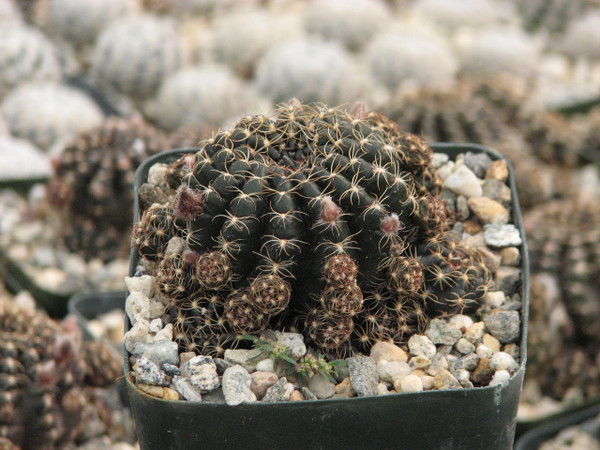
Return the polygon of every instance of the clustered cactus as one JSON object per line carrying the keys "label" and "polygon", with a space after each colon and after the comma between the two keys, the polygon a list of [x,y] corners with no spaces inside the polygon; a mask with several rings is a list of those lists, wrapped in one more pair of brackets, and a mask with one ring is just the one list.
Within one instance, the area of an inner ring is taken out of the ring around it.
{"label": "clustered cactus", "polygon": [[155,276],[160,290],[170,301],[170,310],[176,338],[183,349],[212,355],[239,343],[242,335],[258,335],[267,328],[299,330],[315,348],[330,356],[342,356],[356,349],[368,349],[376,340],[392,340],[400,344],[427,323],[429,317],[476,310],[489,282],[489,273],[477,255],[447,235],[446,209],[439,195],[442,186],[431,165],[432,150],[424,141],[413,135],[402,133],[394,123],[377,113],[367,113],[360,103],[351,112],[319,105],[304,105],[294,100],[277,108],[274,116],[247,116],[203,143],[198,153],[185,155],[168,167],[166,179],[173,193],[167,202],[149,206],[134,227],[133,242]]}
{"label": "clustered cactus", "polygon": [[55,175],[47,187],[48,198],[53,205],[57,207],[64,217],[63,239],[68,249],[82,254],[86,259],[97,258],[109,261],[119,255],[126,255],[128,246],[127,231],[130,226],[130,217],[133,206],[133,174],[138,165],[149,156],[169,148],[169,141],[161,132],[145,124],[140,120],[108,119],[101,126],[80,135],[64,148],[56,162]]}
{"label": "clustered cactus", "polygon": [[2,344],[0,351],[0,442],[8,440],[19,448],[59,448],[81,442],[81,438],[91,430],[86,430],[86,417],[95,416],[103,424],[104,430],[95,430],[105,434],[110,426],[111,412],[93,388],[110,386],[121,374],[120,362],[116,352],[101,341],[82,343],[80,331],[74,320],[66,319],[60,324],[49,319],[44,313],[19,307],[13,301],[2,298],[0,302],[0,337]]}

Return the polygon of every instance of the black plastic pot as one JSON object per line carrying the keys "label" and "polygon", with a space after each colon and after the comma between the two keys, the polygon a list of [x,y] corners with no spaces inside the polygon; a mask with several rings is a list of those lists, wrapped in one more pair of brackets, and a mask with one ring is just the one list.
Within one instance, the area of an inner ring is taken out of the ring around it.
{"label": "black plastic pot", "polygon": [[[451,448],[470,449],[507,449],[513,445],[518,404],[525,369],[529,291],[529,270],[527,249],[524,239],[521,248],[521,296],[523,303],[521,314],[521,364],[519,370],[504,384],[492,387],[396,394],[365,398],[337,399],[235,406],[164,400],[149,396],[137,388],[129,377],[127,385],[141,449],[230,448],[250,448],[289,449],[308,448],[447,449]],[[149,158],[137,169],[135,183],[136,193],[134,219],[138,220],[140,214],[137,190],[146,179],[150,167],[157,162],[170,163],[183,154],[198,150],[184,149],[162,153]],[[499,153],[480,146],[467,144],[437,144],[432,146],[434,151],[446,153],[452,158],[467,151],[487,154],[494,160],[503,158]],[[509,164],[510,187],[513,195],[512,218],[521,235],[525,237],[512,169]],[[133,249],[131,256],[130,276],[134,274],[139,254]],[[126,317],[126,329],[132,326]],[[124,366],[129,370],[127,357]]]}
{"label": "black plastic pot", "polygon": [[25,290],[30,292],[38,305],[48,313],[52,318],[61,318],[66,315],[68,302],[71,294],[55,292],[44,288],[38,285],[31,276],[28,275],[21,265],[12,259],[4,249],[0,247],[0,276],[4,281],[8,289],[15,293]]}
{"label": "black plastic pot", "polygon": [[545,442],[553,438],[566,428],[575,425],[579,425],[583,431],[585,431],[600,439],[600,422],[594,418],[600,414],[600,402],[597,398],[595,401],[589,402],[573,410],[563,412],[553,415],[551,419],[546,419],[543,424],[533,428],[517,439],[514,450],[536,450]]}

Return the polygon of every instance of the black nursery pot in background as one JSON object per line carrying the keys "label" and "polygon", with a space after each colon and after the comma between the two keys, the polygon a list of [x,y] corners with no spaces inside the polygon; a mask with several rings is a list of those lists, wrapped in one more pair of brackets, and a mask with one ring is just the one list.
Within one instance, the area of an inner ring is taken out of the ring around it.
{"label": "black nursery pot in background", "polygon": [[[326,448],[363,448],[442,449],[449,448],[472,449],[476,448],[501,449],[511,448],[514,439],[517,409],[525,370],[529,295],[529,267],[525,236],[512,169],[509,164],[509,180],[513,201],[511,213],[513,222],[520,232],[523,240],[521,247],[521,323],[520,368],[506,383],[490,387],[394,394],[372,397],[259,404],[242,404],[237,406],[179,401],[169,401],[152,397],[139,390],[128,376],[126,380],[141,449],[223,448],[267,448],[271,449]],[[181,149],[162,153],[149,158],[137,169],[135,181],[135,200],[134,221],[139,220],[140,212],[137,190],[146,180],[149,169],[154,163],[171,163],[183,154],[195,152],[199,149]],[[481,146],[466,144],[433,144],[433,151],[448,154],[452,160],[461,152],[485,153],[493,160],[504,159],[499,153]],[[139,256],[133,248],[130,263],[130,276],[134,275]],[[125,325],[127,331],[132,326],[126,316]],[[130,370],[127,354],[125,361],[126,372]]]}

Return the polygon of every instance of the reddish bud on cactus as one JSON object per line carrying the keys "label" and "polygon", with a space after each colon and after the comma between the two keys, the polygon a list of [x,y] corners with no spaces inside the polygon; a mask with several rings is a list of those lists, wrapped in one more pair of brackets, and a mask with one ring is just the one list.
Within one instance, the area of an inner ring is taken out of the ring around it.
{"label": "reddish bud on cactus", "polygon": [[328,223],[333,224],[340,216],[342,211],[340,207],[332,200],[330,196],[324,196],[321,201],[321,210],[320,215],[321,219]]}
{"label": "reddish bud on cactus", "polygon": [[365,103],[361,101],[357,101],[354,105],[354,106],[350,114],[354,119],[362,120],[366,119],[368,115],[367,113],[367,109]]}
{"label": "reddish bud on cactus", "polygon": [[181,185],[177,190],[176,195],[174,212],[174,216],[185,221],[189,221],[204,211],[205,199],[204,194],[185,185]]}
{"label": "reddish bud on cactus", "polygon": [[380,227],[383,232],[389,235],[395,235],[400,229],[402,224],[397,214],[393,213],[384,217],[381,222]]}
{"label": "reddish bud on cactus", "polygon": [[183,254],[183,257],[185,264],[192,266],[196,265],[201,254],[193,250],[185,250]]}

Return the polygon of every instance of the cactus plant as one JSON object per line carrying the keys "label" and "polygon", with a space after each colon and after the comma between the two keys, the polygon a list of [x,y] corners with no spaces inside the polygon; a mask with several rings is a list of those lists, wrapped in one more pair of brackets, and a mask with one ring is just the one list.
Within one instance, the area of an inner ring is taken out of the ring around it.
{"label": "cactus plant", "polygon": [[100,126],[80,135],[63,149],[55,165],[55,175],[46,188],[50,202],[61,212],[63,224],[61,228],[63,241],[70,250],[80,253],[87,259],[98,258],[108,261],[119,255],[126,255],[128,240],[127,232],[133,205],[132,191],[134,170],[141,161],[154,153],[168,149],[169,144],[167,138],[160,132],[136,119],[128,121],[120,119],[108,119]]}
{"label": "cactus plant", "polygon": [[226,66],[208,65],[207,66],[186,68],[173,74],[167,78],[159,90],[156,101],[156,120],[161,127],[172,130],[182,126],[201,123],[209,125],[221,126],[225,120],[238,116],[248,107],[251,99],[245,82],[237,77]]}
{"label": "cactus plant", "polygon": [[273,48],[266,53],[258,63],[255,76],[258,89],[276,103],[285,101],[294,96],[305,102],[318,101],[333,104],[364,99],[368,89],[368,82],[346,50],[338,44],[313,39],[307,40],[294,40]]}
{"label": "cactus plant", "polygon": [[573,21],[587,13],[593,6],[595,0],[584,0],[575,2],[567,0],[534,0],[525,2],[519,1],[514,1],[517,10],[523,19],[525,29],[529,31],[540,31],[552,33],[562,33],[569,25]]}
{"label": "cactus plant", "polygon": [[595,9],[571,22],[556,44],[564,53],[574,58],[587,58],[595,60],[600,59],[600,51],[596,44],[600,39],[600,9]]}
{"label": "cactus plant", "polygon": [[386,31],[375,36],[366,48],[366,59],[368,67],[375,78],[386,87],[392,91],[406,84],[421,86],[446,86],[452,84],[457,70],[457,62],[449,46],[437,35],[421,31],[407,29]]}
{"label": "cactus plant", "polygon": [[12,90],[20,85],[29,81],[58,81],[61,76],[60,65],[53,46],[43,33],[32,27],[13,21],[3,21],[0,30],[0,99]]}
{"label": "cactus plant", "polygon": [[151,205],[134,226],[133,241],[141,256],[150,263],[161,292],[170,300],[170,310],[176,337],[183,348],[213,354],[239,342],[242,335],[257,335],[267,327],[291,327],[304,333],[309,342],[325,354],[339,356],[381,338],[403,343],[410,333],[425,326],[429,317],[476,309],[489,281],[488,273],[477,254],[446,236],[446,209],[439,196],[440,185],[431,164],[432,149],[420,138],[401,132],[392,121],[376,113],[367,113],[360,103],[349,113],[341,109],[302,104],[295,100],[278,107],[273,116],[247,116],[203,143],[199,152],[182,157],[167,169],[167,182],[173,191],[168,202]]}
{"label": "cactus plant", "polygon": [[17,22],[21,22],[22,20],[21,13],[16,4],[13,0],[0,0],[0,22],[10,22],[8,21]]}
{"label": "cactus plant", "polygon": [[468,27],[469,29],[487,27],[501,23],[515,22],[516,12],[511,4],[503,1],[483,0],[457,0],[450,2],[442,0],[421,0],[412,4],[411,11],[416,14],[420,22],[431,22],[437,27],[441,27],[451,31],[455,31],[461,27]]}
{"label": "cactus plant", "polygon": [[47,151],[54,145],[60,143],[73,137],[78,133],[88,130],[100,124],[103,117],[101,110],[91,99],[81,92],[68,86],[43,83],[45,84],[27,84],[19,87],[6,96],[1,104],[2,112],[12,134],[32,142],[42,150]]}
{"label": "cactus plant", "polygon": [[82,343],[81,332],[77,327],[75,321],[68,318],[61,323],[54,322],[41,312],[21,307],[9,299],[3,297],[0,301],[0,336],[3,344],[0,350],[0,411],[0,436],[23,448],[64,448],[81,441],[86,432],[86,417],[92,414],[100,420],[101,429],[94,431],[99,434],[108,433],[111,419],[111,411],[93,387],[103,387],[113,384],[121,373],[120,361],[114,350],[104,343]]}
{"label": "cactus plant", "polygon": [[385,27],[391,13],[386,4],[380,1],[364,0],[356,0],[352,2],[341,0],[314,0],[309,4],[304,16],[304,26],[307,32],[318,36],[323,39],[337,41],[349,49],[355,51],[366,45],[376,32]]}
{"label": "cactus plant", "polygon": [[56,0],[49,3],[44,25],[50,30],[79,47],[93,42],[102,29],[106,27],[111,21],[136,13],[140,11],[140,0],[112,0],[108,1],[100,0],[90,0],[83,2],[71,0]]}
{"label": "cactus plant", "polygon": [[91,74],[96,83],[102,88],[113,89],[120,93],[136,98],[149,96],[153,94],[165,77],[174,72],[184,65],[186,58],[186,48],[182,37],[176,28],[174,23],[168,19],[149,15],[143,15],[124,18],[114,22],[102,31],[96,42],[91,65]]}

